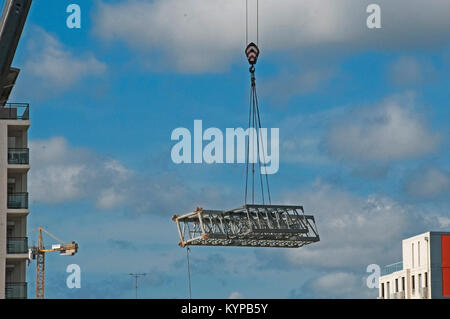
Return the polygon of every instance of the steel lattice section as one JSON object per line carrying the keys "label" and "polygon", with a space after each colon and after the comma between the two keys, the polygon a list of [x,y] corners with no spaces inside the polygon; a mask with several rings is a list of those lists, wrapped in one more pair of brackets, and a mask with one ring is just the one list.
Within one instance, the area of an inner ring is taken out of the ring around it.
{"label": "steel lattice section", "polygon": [[173,220],[177,225],[180,238],[179,246],[184,247],[189,245],[196,246],[224,246],[257,247],[275,247],[298,248],[320,240],[314,217],[310,215],[305,215],[302,206],[257,205],[245,205],[242,207],[227,211],[197,209],[190,213],[180,216],[174,215]]}

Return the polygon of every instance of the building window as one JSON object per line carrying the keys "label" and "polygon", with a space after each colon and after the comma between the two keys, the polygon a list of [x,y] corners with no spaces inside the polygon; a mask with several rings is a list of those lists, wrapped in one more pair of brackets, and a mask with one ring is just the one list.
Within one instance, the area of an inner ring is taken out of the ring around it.
{"label": "building window", "polygon": [[395,291],[396,293],[399,292],[398,279],[399,278],[395,279]]}
{"label": "building window", "polygon": [[402,277],[402,291],[405,291],[405,277]]}
{"label": "building window", "polygon": [[390,282],[385,283],[387,284],[386,294],[388,299],[390,299]]}
{"label": "building window", "polygon": [[8,194],[14,193],[15,189],[15,186],[16,182],[15,178],[8,178],[7,190]]}
{"label": "building window", "polygon": [[420,258],[420,242],[418,242],[418,267],[422,266],[421,265]]}
{"label": "building window", "polygon": [[414,274],[411,278],[411,287],[413,294],[415,290],[415,277]]}
{"label": "building window", "polygon": [[422,288],[422,274],[419,274],[418,277],[418,287],[419,289]]}
{"label": "building window", "polygon": [[382,283],[381,286],[381,296],[384,300],[385,294],[385,289],[384,291],[385,287],[384,283]]}
{"label": "building window", "polygon": [[425,286],[427,289],[428,285],[428,273],[426,272],[424,273],[425,279]]}

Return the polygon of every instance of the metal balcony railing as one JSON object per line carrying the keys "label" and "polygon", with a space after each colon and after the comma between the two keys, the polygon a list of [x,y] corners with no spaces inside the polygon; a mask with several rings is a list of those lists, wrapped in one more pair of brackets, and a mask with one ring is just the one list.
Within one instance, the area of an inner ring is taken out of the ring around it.
{"label": "metal balcony railing", "polygon": [[29,104],[23,103],[7,103],[3,106],[0,106],[0,119],[21,120],[29,120]]}
{"label": "metal balcony railing", "polygon": [[25,282],[7,282],[5,288],[5,295],[6,299],[27,299],[27,283]]}
{"label": "metal balcony railing", "polygon": [[28,193],[8,193],[7,207],[10,209],[28,209]]}
{"label": "metal balcony railing", "polygon": [[28,253],[28,238],[26,237],[7,237],[7,253],[10,254],[21,254]]}
{"label": "metal balcony railing", "polygon": [[29,149],[27,148],[9,148],[8,151],[8,164],[24,165],[28,165],[29,163]]}
{"label": "metal balcony railing", "polygon": [[383,276],[386,275],[399,271],[403,270],[403,262],[399,262],[385,266],[384,267],[381,272],[382,277]]}

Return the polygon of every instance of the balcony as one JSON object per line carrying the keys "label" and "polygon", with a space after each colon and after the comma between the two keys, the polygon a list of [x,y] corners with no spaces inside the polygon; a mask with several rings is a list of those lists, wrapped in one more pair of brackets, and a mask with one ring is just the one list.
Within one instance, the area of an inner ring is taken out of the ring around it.
{"label": "balcony", "polygon": [[381,273],[382,276],[388,275],[395,272],[403,270],[403,262],[398,262],[396,263],[385,266],[382,270]]}
{"label": "balcony", "polygon": [[0,108],[0,119],[13,120],[29,120],[29,104],[17,103],[8,103],[1,107]]}
{"label": "balcony", "polygon": [[419,293],[421,298],[423,299],[427,299],[428,297],[428,289],[427,287],[423,287],[419,289]]}
{"label": "balcony", "polygon": [[29,149],[27,148],[9,148],[8,151],[8,164],[15,165],[28,165],[29,163]]}
{"label": "balcony", "polygon": [[7,253],[10,254],[24,254],[28,253],[28,238],[26,237],[8,237],[7,240]]}
{"label": "balcony", "polygon": [[5,291],[5,295],[6,299],[27,299],[27,283],[25,282],[12,282],[8,283],[7,281]]}
{"label": "balcony", "polygon": [[9,193],[8,196],[7,205],[8,209],[28,209],[28,193]]}

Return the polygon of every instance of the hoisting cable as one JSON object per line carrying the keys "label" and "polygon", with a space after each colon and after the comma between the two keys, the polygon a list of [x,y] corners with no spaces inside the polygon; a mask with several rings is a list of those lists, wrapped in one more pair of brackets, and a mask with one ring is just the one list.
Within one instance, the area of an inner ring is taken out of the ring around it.
{"label": "hoisting cable", "polygon": [[189,257],[190,253],[190,249],[187,245],[186,247],[187,257],[187,261],[188,279],[189,295],[189,299],[192,299],[192,294],[191,281],[190,264],[190,259]]}
{"label": "hoisting cable", "polygon": [[[265,205],[265,195],[262,166],[264,165],[265,181],[269,204],[271,204],[271,200],[268,176],[267,172],[266,159],[262,131],[261,118],[259,110],[258,99],[256,89],[255,66],[260,52],[257,44],[252,42],[247,45],[245,52],[250,66],[249,71],[251,76],[250,104],[249,109],[248,132],[249,131],[246,158],[246,171],[245,194],[245,203],[247,205],[249,188],[249,170],[251,169],[251,201],[253,205],[255,202],[255,160],[257,160],[259,169],[262,205]],[[259,1],[257,0],[257,9],[256,18],[257,32],[256,41],[259,42]],[[249,16],[248,9],[248,0],[246,0],[246,43],[248,43],[248,20]],[[251,167],[250,166],[250,152],[252,152],[252,156]],[[261,158],[262,156],[263,165],[261,165]],[[256,146],[255,143],[255,137],[256,139]],[[255,152],[255,146],[256,148],[256,155]]]}
{"label": "hoisting cable", "polygon": [[[259,45],[259,0],[256,0],[256,45]],[[249,22],[248,24],[249,16],[249,11],[248,0],[246,0],[246,44],[250,43],[249,42],[248,36],[249,34]]]}

